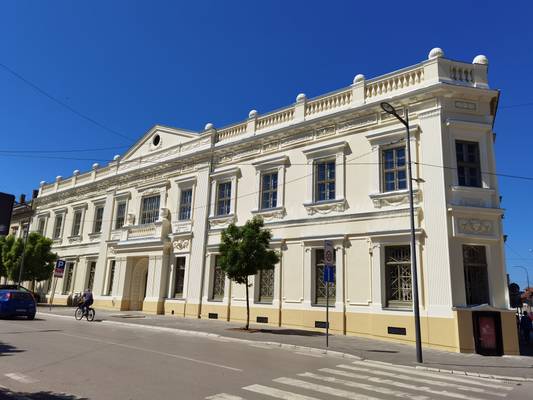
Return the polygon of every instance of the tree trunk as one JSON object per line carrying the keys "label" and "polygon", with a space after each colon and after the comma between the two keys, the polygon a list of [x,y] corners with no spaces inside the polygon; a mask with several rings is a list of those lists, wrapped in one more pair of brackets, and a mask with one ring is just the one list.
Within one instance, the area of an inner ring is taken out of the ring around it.
{"label": "tree trunk", "polygon": [[249,308],[249,289],[248,280],[248,276],[246,276],[246,299],[247,317],[245,329],[248,330],[249,328],[250,311]]}

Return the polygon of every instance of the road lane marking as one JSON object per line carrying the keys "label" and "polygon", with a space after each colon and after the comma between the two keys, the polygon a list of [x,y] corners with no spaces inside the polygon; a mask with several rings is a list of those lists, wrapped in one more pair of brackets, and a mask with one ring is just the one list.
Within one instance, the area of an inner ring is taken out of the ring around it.
{"label": "road lane marking", "polygon": [[468,394],[457,393],[444,390],[440,391],[439,390],[435,390],[428,386],[419,386],[407,383],[400,382],[390,379],[381,378],[364,375],[356,374],[351,374],[349,377],[357,379],[362,379],[382,385],[388,385],[402,388],[417,391],[449,397],[465,400],[486,400],[486,398],[480,398],[472,397],[472,395]]}
{"label": "road lane marking", "polygon": [[242,388],[242,389],[250,391],[268,396],[273,397],[284,400],[320,400],[320,399],[313,397],[299,394],[261,385],[256,384],[248,386]]}
{"label": "road lane marking", "polygon": [[244,398],[237,396],[232,395],[225,393],[221,393],[211,396],[205,397],[205,400],[245,400]]}
{"label": "road lane marking", "polygon": [[230,370],[238,372],[242,372],[242,369],[232,367],[220,364],[196,359],[184,356],[153,350],[131,345],[98,339],[88,337],[79,335],[73,335],[61,332],[56,332],[59,334],[70,337],[87,340],[120,347],[151,353],[173,358],[180,359],[192,362],[211,366]]}
{"label": "road lane marking", "polygon": [[297,354],[307,356],[318,358],[322,358],[322,355],[312,353],[300,352],[295,352],[295,354]]}
{"label": "road lane marking", "polygon": [[329,395],[346,398],[352,400],[381,400],[378,398],[374,397],[339,389],[328,386],[320,385],[297,379],[287,378],[283,377],[281,378],[277,378],[273,380],[275,382],[297,387],[304,389],[311,390]]}
{"label": "road lane marking", "polygon": [[[458,390],[467,391],[478,393],[484,393],[502,397],[506,397],[508,395],[502,393],[488,392],[482,388],[465,386],[453,383],[438,381],[433,379],[421,378],[416,376],[412,376],[391,372],[375,370],[369,368],[350,366],[352,365],[337,365],[337,367],[359,372],[366,372],[374,375],[383,376],[396,379],[405,380],[412,382],[417,382],[435,386],[453,388]],[[356,374],[335,370],[330,370],[326,369],[321,369],[321,371],[345,376],[367,377],[364,375]]]}
{"label": "road lane marking", "polygon": [[5,376],[16,381],[21,382],[19,383],[29,384],[38,382],[39,381],[21,373],[6,373]]}
{"label": "road lane marking", "polygon": [[[385,387],[376,386],[368,384],[355,382],[337,378],[315,374],[315,373],[306,372],[306,373],[297,374],[302,377],[311,378],[335,384],[339,384],[351,387],[379,393],[396,397],[405,398],[413,400],[430,400],[430,397],[418,395],[400,391],[393,390]],[[323,369],[320,371],[328,372],[327,369]]]}
{"label": "road lane marking", "polygon": [[460,377],[456,375],[431,373],[432,372],[426,372],[407,366],[398,366],[376,362],[364,361],[366,362],[358,361],[353,361],[352,364],[381,369],[395,371],[438,379],[464,383],[471,385],[476,385],[480,386],[506,390],[512,390],[512,387],[497,385],[490,382],[496,382],[503,383],[503,381],[473,377],[465,378],[467,377]]}

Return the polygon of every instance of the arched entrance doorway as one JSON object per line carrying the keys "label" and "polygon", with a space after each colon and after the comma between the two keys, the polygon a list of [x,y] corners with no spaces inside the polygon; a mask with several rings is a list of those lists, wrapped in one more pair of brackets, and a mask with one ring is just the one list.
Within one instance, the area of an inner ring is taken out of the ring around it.
{"label": "arched entrance doorway", "polygon": [[143,302],[146,294],[146,290],[148,270],[148,258],[140,258],[134,265],[132,273],[131,283],[130,290],[130,302],[129,309],[133,311],[138,311],[142,310]]}

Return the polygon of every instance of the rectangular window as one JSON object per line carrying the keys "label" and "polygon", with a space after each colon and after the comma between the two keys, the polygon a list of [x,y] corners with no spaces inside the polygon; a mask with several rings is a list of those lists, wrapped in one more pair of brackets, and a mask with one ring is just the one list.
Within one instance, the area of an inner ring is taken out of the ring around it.
{"label": "rectangular window", "polygon": [[321,161],[315,163],[315,202],[330,200],[335,200],[335,163],[334,159],[329,161]]}
{"label": "rectangular window", "polygon": [[271,172],[269,173],[265,173],[261,175],[261,209],[270,209],[277,207],[278,172]]}
{"label": "rectangular window", "polygon": [[176,263],[174,292],[174,298],[183,298],[184,279],[185,271],[185,265],[186,257],[176,257]]}
{"label": "rectangular window", "polygon": [[81,210],[76,210],[74,214],[73,226],[72,227],[71,236],[76,236],[80,235],[81,225],[82,215],[83,211]]}
{"label": "rectangular window", "polygon": [[225,275],[219,264],[220,260],[220,256],[216,256],[215,261],[215,265],[213,271],[212,285],[211,300],[222,301],[224,296],[225,282]]}
{"label": "rectangular window", "polygon": [[94,281],[96,266],[96,261],[91,261],[93,262],[90,262],[89,270],[89,274],[88,279],[87,288],[92,290],[93,289]]}
{"label": "rectangular window", "polygon": [[192,189],[186,189],[188,190],[183,190],[181,191],[179,211],[179,220],[188,220],[191,218],[192,196]]}
{"label": "rectangular window", "polygon": [[[315,294],[314,303],[317,305],[326,305],[327,289],[327,284],[324,279],[325,264],[324,263],[324,249],[315,249]],[[336,282],[335,260],[336,258],[334,253],[333,267],[334,271],[335,281],[329,284],[329,304],[334,306],[336,295],[336,287],[335,280]]]}
{"label": "rectangular window", "polygon": [[488,304],[490,301],[489,296],[488,270],[487,265],[486,250],[484,246],[479,246],[463,245],[463,259],[465,279],[466,301],[468,305]]}
{"label": "rectangular window", "polygon": [[218,184],[217,196],[216,205],[216,214],[217,216],[230,214],[231,210],[231,182],[224,182]]}
{"label": "rectangular window", "polygon": [[157,196],[152,196],[143,198],[142,202],[141,217],[141,225],[146,224],[152,223],[157,221],[159,215],[160,195],[155,195]]}
{"label": "rectangular window", "polygon": [[115,260],[111,260],[110,265],[109,275],[108,279],[108,283],[106,293],[108,296],[112,295],[113,284],[115,273],[115,268],[116,262]]}
{"label": "rectangular window", "polygon": [[53,238],[56,239],[60,238],[61,237],[62,229],[63,218],[63,214],[58,214],[57,216],[56,214],[54,225]]}
{"label": "rectangular window", "polygon": [[405,147],[398,147],[394,148],[386,149],[382,151],[383,188],[383,191],[387,192],[392,191],[407,189],[407,176],[406,155],[406,151]]}
{"label": "rectangular window", "polygon": [[64,276],[63,294],[69,294],[71,290],[72,283],[73,277],[74,263],[72,262],[67,262],[65,267]]}
{"label": "rectangular window", "polygon": [[456,141],[457,168],[458,176],[458,182],[459,186],[477,187],[481,187],[481,172],[480,163],[479,144],[476,142]]}
{"label": "rectangular window", "polygon": [[103,215],[104,211],[104,207],[103,206],[99,206],[95,208],[95,212],[94,225],[93,233],[97,233],[101,232],[102,228]]}
{"label": "rectangular window", "polygon": [[409,245],[403,245],[401,246],[390,246],[385,248],[385,265],[386,285],[387,307],[391,307],[404,308],[412,306],[412,290],[411,267],[411,254]]}
{"label": "rectangular window", "polygon": [[37,232],[42,235],[44,235],[45,225],[45,218],[39,218],[38,223],[38,228]]}
{"label": "rectangular window", "polygon": [[274,289],[274,269],[259,270],[259,289],[258,302],[263,303],[272,303],[273,299]]}
{"label": "rectangular window", "polygon": [[115,229],[120,229],[124,226],[126,209],[126,203],[127,202],[123,201],[117,204],[116,212],[115,225]]}

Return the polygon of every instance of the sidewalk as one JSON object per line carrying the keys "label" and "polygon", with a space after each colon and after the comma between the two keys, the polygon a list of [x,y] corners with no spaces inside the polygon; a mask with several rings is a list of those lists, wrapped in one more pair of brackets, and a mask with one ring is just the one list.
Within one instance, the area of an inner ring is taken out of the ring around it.
{"label": "sidewalk", "polygon": [[[125,312],[96,310],[96,321],[109,321],[151,326],[214,334],[219,336],[263,342],[275,342],[284,344],[308,347],[325,350],[325,333],[293,329],[279,328],[256,324],[251,324],[251,332],[246,332],[239,329],[244,325],[215,320],[190,319],[180,317],[144,314],[140,312]],[[462,354],[423,348],[424,361],[423,368],[451,371],[463,374],[467,372],[476,375],[504,376],[508,377],[533,379],[533,357],[522,356],[487,357],[474,354]],[[330,335],[328,350],[344,353],[371,360],[405,365],[420,366],[415,361],[415,347],[407,344],[400,344],[351,336],[335,335]],[[38,313],[50,313],[73,317],[74,308],[55,306],[50,310],[48,306],[38,306]]]}

